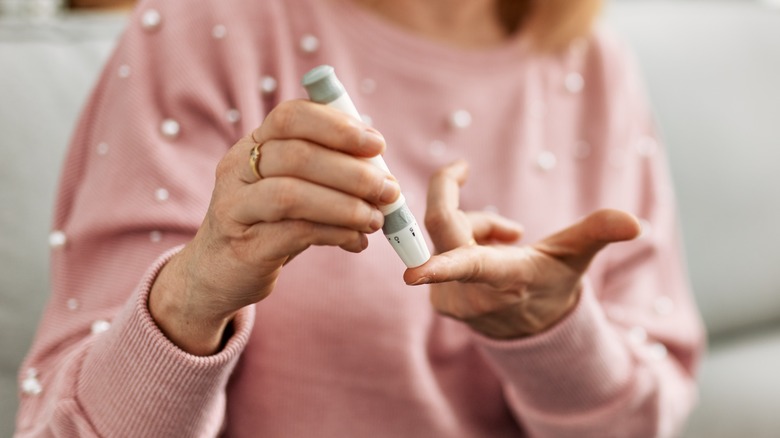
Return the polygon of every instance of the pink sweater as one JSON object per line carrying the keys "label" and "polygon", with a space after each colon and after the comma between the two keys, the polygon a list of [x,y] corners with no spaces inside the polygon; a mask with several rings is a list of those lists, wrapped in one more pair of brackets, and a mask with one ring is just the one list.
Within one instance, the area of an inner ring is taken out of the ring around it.
{"label": "pink sweater", "polygon": [[[146,437],[223,436],[240,437],[588,437],[670,436],[681,427],[696,398],[694,374],[703,344],[703,328],[688,290],[664,150],[658,143],[633,62],[620,44],[600,30],[560,56],[534,54],[523,38],[483,51],[463,51],[414,36],[342,0],[236,0],[202,1],[150,0],[141,2],[84,111],[63,170],[53,233],[52,292],[37,337],[20,372],[19,437],[59,436]],[[333,65],[359,108],[388,139],[386,162],[400,181],[413,211],[422,218],[427,181],[436,168],[461,156],[471,162],[471,178],[463,189],[462,207],[473,210],[490,209],[524,224],[529,243],[565,226],[596,208],[609,207],[631,211],[644,221],[645,233],[635,241],[613,245],[600,254],[587,274],[586,287],[574,311],[544,334],[513,341],[490,340],[432,311],[425,287],[406,287],[402,280],[403,266],[380,233],[371,236],[369,249],[358,255],[320,246],[306,251],[285,268],[273,295],[237,315],[226,348],[211,357],[195,357],[180,350],[162,335],[147,311],[148,292],[157,272],[175,250],[193,236],[209,204],[215,166],[230,145],[260,123],[276,102],[305,96],[298,80],[305,71],[323,62]]]}

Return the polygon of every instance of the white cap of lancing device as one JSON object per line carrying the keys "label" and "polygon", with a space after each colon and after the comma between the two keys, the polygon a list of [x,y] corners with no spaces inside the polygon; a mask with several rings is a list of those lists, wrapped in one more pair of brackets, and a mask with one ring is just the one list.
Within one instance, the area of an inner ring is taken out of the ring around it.
{"label": "white cap of lancing device", "polygon": [[[397,200],[390,204],[379,207],[384,215],[384,221],[383,232],[396,252],[408,268],[412,268],[422,265],[430,259],[430,253],[423,234],[416,220],[407,205],[404,197],[401,193]],[[319,65],[303,76],[302,83],[312,101],[330,106],[340,110],[360,120],[360,116],[354,104],[335,74],[334,68],[328,65]],[[378,155],[367,160],[376,166],[390,173],[389,169],[381,156]]]}

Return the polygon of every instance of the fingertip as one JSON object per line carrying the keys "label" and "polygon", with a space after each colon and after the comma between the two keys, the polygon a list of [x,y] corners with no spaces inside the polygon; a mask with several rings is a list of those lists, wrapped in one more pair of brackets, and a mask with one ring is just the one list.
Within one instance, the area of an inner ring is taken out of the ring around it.
{"label": "fingertip", "polygon": [[623,210],[611,209],[604,209],[596,212],[590,217],[598,223],[594,228],[596,232],[596,238],[599,240],[609,242],[633,240],[640,235],[642,230],[640,221],[633,215]]}
{"label": "fingertip", "polygon": [[384,154],[386,147],[386,141],[381,133],[372,127],[364,127],[361,134],[360,147],[360,152],[369,157]]}
{"label": "fingertip", "polygon": [[404,273],[403,279],[406,284],[412,286],[426,284],[430,283],[434,274],[430,268],[431,262],[437,256],[435,256],[422,265],[412,268],[407,268]]}
{"label": "fingertip", "polygon": [[642,222],[635,216],[631,215],[633,222],[633,226],[628,235],[626,240],[632,240],[638,238],[643,233],[643,229]]}
{"label": "fingertip", "polygon": [[465,169],[468,169],[469,165],[467,160],[464,158],[458,158],[450,164],[450,166],[454,166]]}
{"label": "fingertip", "polygon": [[418,279],[410,283],[406,283],[409,285],[414,286],[429,284],[432,280],[428,277],[419,277]]}
{"label": "fingertip", "polygon": [[410,286],[417,285],[418,280],[423,277],[419,272],[417,268],[411,268],[404,271],[403,279],[406,284]]}
{"label": "fingertip", "polygon": [[504,220],[502,224],[504,227],[505,234],[507,238],[515,240],[519,240],[524,236],[525,232],[524,226],[510,219],[502,218]]}
{"label": "fingertip", "polygon": [[469,173],[469,162],[462,158],[459,158],[448,166],[454,174],[459,183],[465,182],[468,177]]}
{"label": "fingertip", "polygon": [[361,252],[368,248],[369,242],[367,237],[364,233],[359,233],[359,237],[356,239],[351,239],[347,242],[339,245],[343,250],[356,254]]}

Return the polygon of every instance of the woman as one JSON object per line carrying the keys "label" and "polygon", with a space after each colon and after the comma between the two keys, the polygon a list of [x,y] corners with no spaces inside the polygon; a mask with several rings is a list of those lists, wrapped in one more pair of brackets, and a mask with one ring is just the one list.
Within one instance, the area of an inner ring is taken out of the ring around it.
{"label": "woman", "polygon": [[[685,281],[668,176],[636,74],[622,47],[601,31],[590,31],[594,1],[366,1],[332,0],[182,2],[149,0],[137,8],[82,117],[63,174],[55,222],[52,297],[21,375],[23,393],[17,435],[150,436],[669,436],[680,428],[695,398],[694,374],[702,343],[702,329]],[[397,199],[400,184],[413,212],[423,215],[436,255],[426,264],[406,271],[379,232],[383,218],[377,207]],[[311,67],[331,63],[365,116],[361,122],[305,99],[298,79]],[[393,172],[392,177],[360,159],[382,153]],[[261,156],[250,164],[250,151],[257,148]]]}

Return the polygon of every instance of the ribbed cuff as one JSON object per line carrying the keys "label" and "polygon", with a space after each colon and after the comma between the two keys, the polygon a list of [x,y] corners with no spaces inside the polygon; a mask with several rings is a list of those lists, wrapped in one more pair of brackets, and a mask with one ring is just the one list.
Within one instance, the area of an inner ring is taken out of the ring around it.
{"label": "ribbed cuff", "polygon": [[195,356],[185,352],[168,340],[155,323],[148,310],[149,293],[156,277],[165,264],[181,248],[177,248],[161,256],[149,269],[134,295],[106,332],[98,335],[84,359],[77,384],[77,397],[93,427],[101,436],[194,436],[209,431],[217,432],[222,422],[225,398],[224,389],[228,378],[247,342],[254,322],[254,306],[249,306],[241,310],[233,320],[233,334],[219,353],[211,356]]}
{"label": "ribbed cuff", "polygon": [[590,285],[586,282],[581,292],[580,298],[574,309],[561,321],[545,332],[528,338],[506,341],[492,339],[476,334],[478,344],[493,367],[504,383],[510,397],[524,409],[553,414],[573,413],[609,403],[629,388],[633,359],[616,332],[609,325]]}

